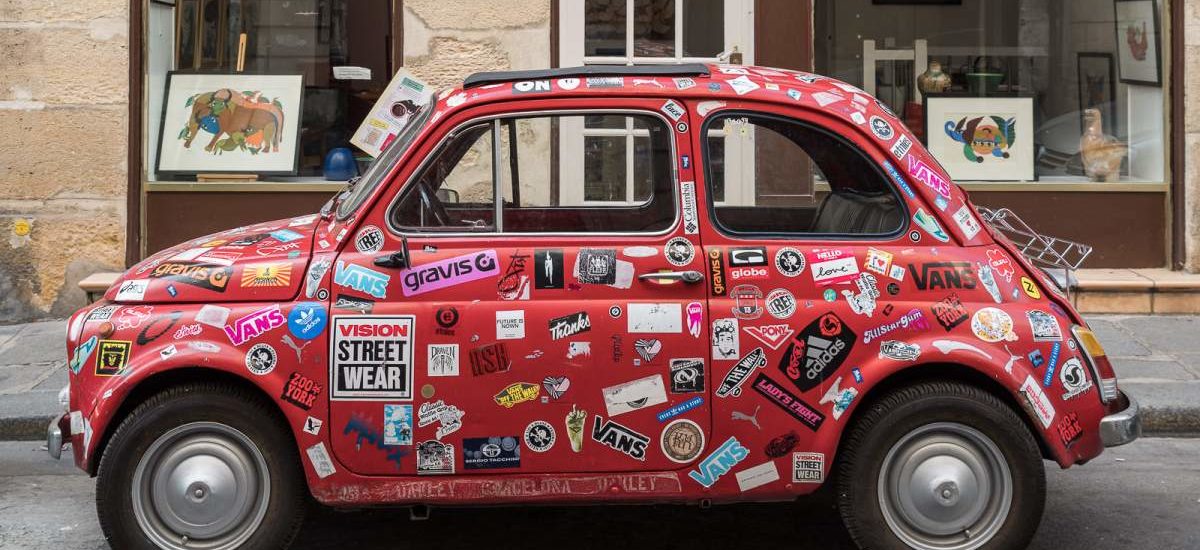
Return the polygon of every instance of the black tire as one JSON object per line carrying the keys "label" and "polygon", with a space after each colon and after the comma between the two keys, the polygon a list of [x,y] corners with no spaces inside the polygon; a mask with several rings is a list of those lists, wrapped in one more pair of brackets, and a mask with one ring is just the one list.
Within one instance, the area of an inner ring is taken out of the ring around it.
{"label": "black tire", "polygon": [[[929,462],[929,456],[943,450],[958,452],[953,444],[945,445],[941,442],[960,434],[969,445],[978,445],[981,455],[994,458],[978,464],[1005,464],[1011,483],[1011,501],[1005,514],[1002,504],[985,510],[983,516],[992,520],[971,525],[991,526],[976,532],[978,542],[965,548],[988,550],[1026,549],[1041,520],[1045,502],[1046,482],[1039,446],[1024,421],[1002,400],[979,388],[951,382],[927,382],[899,389],[872,403],[867,410],[860,411],[842,443],[836,471],[836,500],[845,525],[856,544],[864,550],[898,550],[912,548],[950,548],[958,534],[948,535],[921,528],[930,524],[922,521],[941,511],[937,506],[953,508],[969,501],[957,483],[945,484],[915,483],[922,472],[945,473],[944,462]],[[914,485],[938,487],[928,495],[897,488]],[[976,497],[975,502],[996,502],[1004,497]],[[1002,467],[987,477],[991,479],[1004,479]],[[881,484],[886,460],[889,465],[887,480]],[[1004,488],[992,490],[991,495],[1005,494]],[[977,436],[981,435],[995,445],[990,447]],[[961,476],[976,481],[980,476]],[[908,539],[897,533],[907,531]],[[912,495],[890,498],[894,494]],[[924,449],[927,455],[913,450]],[[905,509],[904,498],[911,506]]]}
{"label": "black tire", "polygon": [[[209,437],[204,431],[183,436],[173,448],[168,433],[197,428],[201,422],[221,430],[226,426],[246,437],[228,443],[252,444],[259,454],[244,453],[254,465],[265,464],[270,483],[258,479],[269,494],[264,510],[257,495],[248,498],[254,511],[246,514],[262,519],[246,521],[244,538],[228,546],[247,549],[276,549],[288,547],[302,524],[307,505],[307,492],[294,441],[276,410],[259,396],[243,390],[216,383],[192,383],[171,388],[148,399],[133,410],[116,429],[100,460],[96,492],[97,513],[105,537],[113,549],[152,549],[161,547],[141,525],[134,507],[134,486],[137,479],[156,479],[144,472],[138,477],[138,467],[148,450],[186,447],[187,437]],[[151,500],[142,498],[143,517],[161,517]],[[189,540],[189,548],[219,548],[211,544],[205,546],[203,537]],[[207,507],[204,512],[229,508],[210,506],[219,497],[213,496],[214,500],[195,505],[191,509]],[[194,456],[209,457],[202,449]],[[209,543],[218,543],[221,537],[213,537]],[[161,436],[165,442],[155,446]],[[186,495],[171,498],[187,499]],[[215,432],[219,438],[224,432]]]}

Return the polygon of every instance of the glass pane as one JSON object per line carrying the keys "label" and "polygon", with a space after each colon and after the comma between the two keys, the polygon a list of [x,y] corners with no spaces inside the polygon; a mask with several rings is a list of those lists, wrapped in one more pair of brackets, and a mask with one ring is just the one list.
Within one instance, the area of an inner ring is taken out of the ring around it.
{"label": "glass pane", "polygon": [[625,201],[626,177],[627,172],[625,158],[626,136],[586,136],[584,140],[584,198],[588,201]]}
{"label": "glass pane", "polygon": [[466,131],[440,149],[415,183],[408,188],[401,203],[396,206],[393,214],[398,226],[415,230],[438,231],[463,231],[486,230],[492,227],[494,216],[494,200],[492,140],[491,125],[482,124]]}
{"label": "glass pane", "polygon": [[650,198],[654,187],[654,179],[653,168],[655,159],[651,151],[651,138],[647,137],[634,137],[634,189],[634,201],[639,202],[644,201]]}
{"label": "glass pane", "polygon": [[585,7],[585,41],[584,56],[626,56],[626,0],[586,0]]}
{"label": "glass pane", "polygon": [[673,57],[675,53],[675,0],[634,0],[634,55],[641,57]]}
{"label": "glass pane", "polygon": [[725,173],[726,169],[725,154],[725,136],[708,136],[708,156],[709,168],[707,174],[709,181],[709,188],[715,202],[725,202]]}
{"label": "glass pane", "polygon": [[620,115],[587,115],[585,118],[585,127],[591,129],[625,129],[627,117]]}
{"label": "glass pane", "polygon": [[177,56],[176,67],[181,70],[199,68],[195,63],[196,20],[198,13],[198,0],[182,0],[178,5],[178,33],[176,37],[177,49]]}
{"label": "glass pane", "polygon": [[685,0],[683,13],[684,18],[683,27],[683,56],[688,57],[714,57],[724,50],[724,0]]}

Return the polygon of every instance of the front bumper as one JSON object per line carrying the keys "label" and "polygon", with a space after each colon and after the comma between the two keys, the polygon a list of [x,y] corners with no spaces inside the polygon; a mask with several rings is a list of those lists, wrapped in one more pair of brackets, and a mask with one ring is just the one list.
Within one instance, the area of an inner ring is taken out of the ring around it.
{"label": "front bumper", "polygon": [[1141,436],[1142,430],[1139,405],[1134,399],[1121,392],[1120,397],[1127,402],[1126,408],[1116,413],[1104,417],[1100,423],[1100,436],[1105,447],[1113,447],[1128,444]]}
{"label": "front bumper", "polygon": [[69,439],[71,433],[70,416],[65,413],[62,417],[52,420],[47,429],[47,451],[50,456],[56,460],[60,459],[64,442],[64,432]]}

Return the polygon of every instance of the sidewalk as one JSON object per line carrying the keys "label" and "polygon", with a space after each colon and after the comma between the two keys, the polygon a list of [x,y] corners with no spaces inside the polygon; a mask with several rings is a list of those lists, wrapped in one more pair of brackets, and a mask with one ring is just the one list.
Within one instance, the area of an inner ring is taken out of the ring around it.
{"label": "sidewalk", "polygon": [[[1149,435],[1200,435],[1200,316],[1089,315],[1087,320],[1099,337],[1116,368],[1122,389],[1140,402],[1143,411],[1145,433]],[[65,321],[49,321],[22,325],[0,326],[0,440],[43,439],[50,419],[62,413],[56,394],[68,381],[65,363]]]}

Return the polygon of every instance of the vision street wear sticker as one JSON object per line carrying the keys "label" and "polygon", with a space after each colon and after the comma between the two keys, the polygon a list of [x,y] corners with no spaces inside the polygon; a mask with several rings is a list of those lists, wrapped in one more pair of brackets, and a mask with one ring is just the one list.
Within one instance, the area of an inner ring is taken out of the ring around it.
{"label": "vision street wear sticker", "polygon": [[731,368],[716,391],[717,397],[740,396],[742,391],[741,387],[753,370],[765,368],[767,361],[763,348],[759,347],[749,353]]}
{"label": "vision street wear sticker", "polygon": [[792,454],[792,483],[823,483],[824,459],[824,453],[802,452],[797,452]]}
{"label": "vision street wear sticker", "polygon": [[436,431],[436,438],[440,439],[457,431],[462,427],[462,419],[465,413],[453,405],[449,405],[440,399],[434,402],[422,403],[418,411],[418,427],[426,427],[436,422],[439,426]]}
{"label": "vision street wear sticker", "polygon": [[828,378],[840,367],[850,353],[857,338],[854,332],[832,311],[819,317],[799,332],[783,355],[778,369],[802,391],[809,391]]}
{"label": "vision street wear sticker", "polygon": [[427,347],[427,376],[434,377],[450,377],[459,375],[460,365],[459,344],[429,344]]}
{"label": "vision street wear sticker", "polygon": [[529,424],[524,431],[524,441],[527,447],[531,450],[539,453],[548,451],[554,446],[556,439],[556,434],[552,425],[544,421],[538,420]]}
{"label": "vision street wear sticker", "polygon": [[454,445],[444,444],[438,441],[426,441],[417,444],[417,475],[442,475],[455,473]]}
{"label": "vision street wear sticker", "polygon": [[665,386],[661,375],[653,375],[604,388],[602,392],[607,412],[610,417],[614,417],[629,412],[638,410],[667,402]]}
{"label": "vision street wear sticker", "polygon": [[354,244],[355,248],[359,253],[368,254],[379,252],[385,244],[383,232],[377,227],[373,225],[368,225],[359,230],[355,239]]}
{"label": "vision street wear sticker", "polygon": [[751,453],[736,438],[731,436],[699,464],[697,469],[688,472],[690,478],[705,487],[711,487],[725,474],[729,472],[732,468],[746,458]]}
{"label": "vision street wear sticker", "polygon": [[246,366],[251,373],[260,376],[270,373],[275,367],[277,363],[277,354],[273,347],[265,343],[260,343],[251,347],[247,353],[245,359]]}
{"label": "vision street wear sticker", "polygon": [[332,325],[331,352],[331,399],[411,400],[413,379],[412,365],[415,334],[415,317],[410,315],[395,316],[335,316]]}
{"label": "vision street wear sticker", "polygon": [[312,465],[315,472],[321,480],[336,473],[336,469],[327,452],[324,442],[320,442],[315,445],[306,449],[306,453]]}
{"label": "vision street wear sticker", "polygon": [[740,351],[738,327],[738,321],[734,318],[715,319],[712,323],[712,355],[714,360],[736,360],[740,355]]}
{"label": "vision street wear sticker", "polygon": [[685,234],[697,234],[699,229],[695,191],[695,183],[691,181],[681,182],[681,195],[684,230]]}
{"label": "vision street wear sticker", "polygon": [[778,250],[775,255],[775,266],[781,274],[787,277],[795,277],[800,275],[804,270],[806,266],[806,261],[804,256],[801,252],[794,248],[788,247],[783,247]]}
{"label": "vision street wear sticker", "polygon": [[668,262],[675,266],[680,267],[686,266],[692,263],[695,255],[693,246],[690,240],[684,237],[677,237],[670,239],[664,248],[664,254]]}
{"label": "vision street wear sticker", "polygon": [[[650,438],[610,419],[607,420],[598,415],[594,415],[593,426],[591,438],[597,442],[637,460],[644,461],[646,456],[646,451]],[[572,430],[572,416],[577,412],[582,416],[583,412],[573,410],[567,417],[568,430]],[[582,441],[577,445],[573,437],[572,447],[577,453],[581,447]],[[576,423],[582,428],[582,420]]]}
{"label": "vision street wear sticker", "polygon": [[128,341],[100,340],[98,344],[98,349],[95,367],[95,376],[116,376],[124,373],[124,370],[128,363],[132,342]]}
{"label": "vision street wear sticker", "polygon": [[486,251],[473,252],[406,269],[400,272],[404,297],[409,297],[426,293],[481,279],[499,275],[498,259],[495,250],[484,250]]}
{"label": "vision street wear sticker", "polygon": [[504,468],[520,468],[520,441],[518,436],[504,436],[502,437],[468,438],[463,439],[463,453],[464,469],[470,470]]}
{"label": "vision street wear sticker", "polygon": [[780,476],[774,461],[770,461],[748,468],[735,474],[739,487],[743,493],[779,480]]}
{"label": "vision street wear sticker", "polygon": [[705,441],[704,432],[698,424],[688,419],[677,419],[668,424],[663,430],[660,437],[660,446],[665,456],[670,460],[677,463],[684,464],[694,461],[703,450]]}
{"label": "vision street wear sticker", "polygon": [[703,393],[705,389],[704,378],[704,358],[684,358],[682,359],[670,359],[671,393]]}

